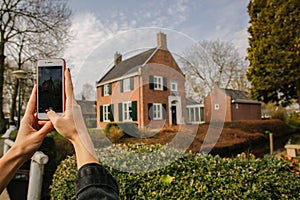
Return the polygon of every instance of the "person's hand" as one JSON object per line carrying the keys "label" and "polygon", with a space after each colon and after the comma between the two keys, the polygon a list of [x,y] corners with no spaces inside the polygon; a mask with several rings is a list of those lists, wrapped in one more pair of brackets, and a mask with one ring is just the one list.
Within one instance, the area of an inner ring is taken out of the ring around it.
{"label": "person's hand", "polygon": [[32,156],[40,146],[41,145],[43,140],[47,133],[49,133],[53,128],[51,122],[39,122],[36,116],[36,98],[37,88],[38,87],[34,86],[30,99],[29,99],[25,113],[20,123],[19,131],[18,132],[13,148],[17,148],[18,149],[20,154],[22,154],[24,159],[28,159],[32,157]]}
{"label": "person's hand", "polygon": [[75,149],[77,160],[77,164],[78,168],[87,163],[98,162],[95,152],[93,143],[88,132],[82,116],[81,107],[77,103],[74,97],[73,91],[73,87],[71,77],[69,70],[65,70],[66,96],[66,110],[62,116],[57,115],[55,111],[51,110],[47,111],[47,116],[52,123],[55,129],[64,137],[70,141],[73,145]]}
{"label": "person's hand", "polygon": [[51,110],[47,110],[47,116],[52,123],[55,129],[64,137],[72,142],[76,141],[79,137],[80,132],[81,133],[86,133],[87,131],[84,122],[83,123],[81,108],[77,103],[74,97],[73,91],[73,87],[71,77],[69,70],[65,70],[66,96],[66,110],[62,116],[57,115],[55,111]]}

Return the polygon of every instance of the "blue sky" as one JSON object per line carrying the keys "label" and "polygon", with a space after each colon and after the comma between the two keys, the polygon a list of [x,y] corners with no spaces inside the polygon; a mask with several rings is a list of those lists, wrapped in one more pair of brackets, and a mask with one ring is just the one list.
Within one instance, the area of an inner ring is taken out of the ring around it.
{"label": "blue sky", "polygon": [[[83,68],[89,80],[98,80],[111,62],[113,58],[113,52],[120,51],[123,53],[130,50],[132,51],[136,48],[156,47],[156,37],[155,33],[160,31],[168,33],[168,45],[171,51],[181,54],[179,47],[187,46],[202,40],[214,40],[218,39],[232,42],[242,55],[246,56],[246,49],[248,46],[248,35],[247,30],[249,19],[247,11],[247,6],[250,0],[83,0],[70,0],[69,5],[73,11],[71,32],[74,36],[73,40],[67,48],[64,56],[67,60],[73,70],[74,76],[78,77],[83,75]],[[117,43],[122,40],[126,40],[128,43]],[[97,58],[98,63],[94,63],[92,58]],[[92,75],[97,74],[96,78],[90,78]],[[86,70],[87,68],[91,71],[89,75]],[[94,72],[99,70],[99,74]]]}

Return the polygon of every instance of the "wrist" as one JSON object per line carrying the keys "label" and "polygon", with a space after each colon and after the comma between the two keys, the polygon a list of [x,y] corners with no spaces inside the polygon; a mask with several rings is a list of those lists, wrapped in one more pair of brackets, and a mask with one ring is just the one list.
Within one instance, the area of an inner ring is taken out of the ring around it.
{"label": "wrist", "polygon": [[11,159],[15,161],[15,164],[20,166],[24,164],[25,162],[31,158],[32,157],[26,154],[24,154],[24,149],[18,146],[14,145],[13,145],[7,153]]}

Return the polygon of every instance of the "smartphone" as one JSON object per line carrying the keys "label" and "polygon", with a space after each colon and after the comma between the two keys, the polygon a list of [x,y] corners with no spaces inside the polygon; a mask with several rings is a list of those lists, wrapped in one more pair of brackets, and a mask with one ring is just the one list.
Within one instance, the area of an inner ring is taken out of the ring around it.
{"label": "smartphone", "polygon": [[62,115],[65,110],[65,89],[64,72],[66,68],[66,63],[64,59],[60,58],[54,58],[52,59],[42,59],[37,61],[37,87],[38,85],[37,94],[37,118],[40,120],[48,120],[46,114],[46,110],[54,110],[58,115]]}

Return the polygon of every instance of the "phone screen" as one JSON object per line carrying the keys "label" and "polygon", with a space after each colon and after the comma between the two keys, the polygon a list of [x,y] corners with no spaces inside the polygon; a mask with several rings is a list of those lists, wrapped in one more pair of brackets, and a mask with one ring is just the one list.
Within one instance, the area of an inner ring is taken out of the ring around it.
{"label": "phone screen", "polygon": [[38,66],[38,106],[39,104],[38,111],[40,113],[44,113],[47,109],[51,109],[58,113],[62,113],[63,111],[63,79],[62,81],[63,74],[63,70],[62,66]]}

